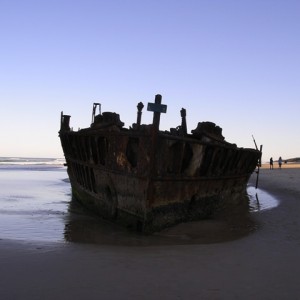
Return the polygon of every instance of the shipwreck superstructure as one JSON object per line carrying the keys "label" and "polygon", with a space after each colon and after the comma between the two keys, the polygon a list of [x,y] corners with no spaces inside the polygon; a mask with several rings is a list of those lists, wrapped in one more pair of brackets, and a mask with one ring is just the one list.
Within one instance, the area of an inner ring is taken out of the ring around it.
{"label": "shipwreck superstructure", "polygon": [[70,116],[62,114],[59,135],[65,157],[73,195],[79,201],[105,218],[139,231],[150,233],[175,224],[181,222],[206,218],[221,206],[237,201],[246,193],[246,188],[249,177],[255,169],[261,156],[261,152],[255,149],[238,148],[235,144],[227,143],[222,135],[222,129],[211,122],[202,122],[189,134],[187,129],[185,108],[181,110],[181,125],[166,131],[159,131],[160,114],[166,112],[168,106],[161,104],[161,95],[156,95],[154,103],[148,103],[147,109],[154,112],[152,124],[146,125],[141,123],[143,106],[141,102],[137,105],[137,121],[129,128],[125,128],[118,114],[110,112],[100,112],[100,103],[94,103],[91,127],[75,131],[70,129]]}

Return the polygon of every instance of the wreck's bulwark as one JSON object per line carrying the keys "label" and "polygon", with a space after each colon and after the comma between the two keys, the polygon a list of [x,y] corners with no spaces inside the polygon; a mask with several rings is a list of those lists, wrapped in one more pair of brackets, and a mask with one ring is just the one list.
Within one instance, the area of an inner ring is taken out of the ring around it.
{"label": "wreck's bulwark", "polygon": [[188,135],[184,108],[181,113],[182,119],[181,125],[166,132],[159,131],[159,123],[160,113],[166,111],[166,106],[161,104],[161,96],[157,94],[155,103],[148,105],[148,110],[154,111],[153,125],[141,125],[141,119],[143,104],[138,103],[137,123],[132,125],[130,129],[123,128],[124,124],[117,113],[106,112],[95,115],[95,107],[93,111],[93,122],[91,127],[77,131],[72,131],[69,126],[70,116],[61,114],[61,128],[59,134],[66,161],[74,198],[104,217],[138,230],[145,232],[153,232],[180,222],[199,219],[208,217],[219,207],[245,198],[239,196],[245,194],[248,180],[255,168],[261,156],[261,152],[253,149],[238,148],[236,145],[225,142],[221,128],[210,122],[199,123],[196,129]]}

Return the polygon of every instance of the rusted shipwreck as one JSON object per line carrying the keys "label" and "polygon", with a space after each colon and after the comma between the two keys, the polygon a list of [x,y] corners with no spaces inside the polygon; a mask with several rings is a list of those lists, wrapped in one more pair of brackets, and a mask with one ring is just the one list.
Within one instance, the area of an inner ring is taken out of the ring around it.
{"label": "rusted shipwreck", "polygon": [[[186,116],[185,108],[181,110],[181,125],[168,131],[159,131],[160,113],[165,112],[168,106],[161,104],[161,95],[156,95],[154,103],[148,103],[148,111],[153,111],[153,123],[148,125],[141,124],[141,118],[143,106],[141,102],[137,105],[137,121],[129,128],[125,128],[118,114],[110,112],[101,112],[101,105],[94,102],[91,127],[75,131],[70,128],[70,116],[61,114],[61,126],[59,134],[65,158],[73,196],[83,204],[105,218],[142,232],[149,233],[168,227],[177,223],[206,218],[213,214],[219,207],[245,199],[247,182],[255,169],[262,154],[258,149],[238,148],[235,144],[227,143],[222,135],[222,129],[211,122],[198,123],[197,127],[191,134],[187,133]],[[95,113],[98,108],[100,113]]]}

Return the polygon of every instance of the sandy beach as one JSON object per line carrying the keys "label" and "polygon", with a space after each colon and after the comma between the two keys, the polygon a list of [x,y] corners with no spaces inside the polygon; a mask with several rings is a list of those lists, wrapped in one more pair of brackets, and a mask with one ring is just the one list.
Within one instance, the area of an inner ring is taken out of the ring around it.
{"label": "sandy beach", "polygon": [[[279,205],[272,209],[260,211],[252,215],[257,225],[256,229],[244,237],[230,241],[219,243],[183,245],[160,245],[146,246],[106,245],[78,243],[67,243],[23,242],[4,239],[0,240],[0,299],[166,299],[300,299],[300,286],[299,282],[300,270],[299,252],[300,248],[300,223],[299,219],[300,203],[300,165],[284,165],[280,170],[275,163],[273,171],[264,166],[259,172],[259,188],[266,191],[278,199]],[[256,174],[253,174],[250,183],[255,184]]]}

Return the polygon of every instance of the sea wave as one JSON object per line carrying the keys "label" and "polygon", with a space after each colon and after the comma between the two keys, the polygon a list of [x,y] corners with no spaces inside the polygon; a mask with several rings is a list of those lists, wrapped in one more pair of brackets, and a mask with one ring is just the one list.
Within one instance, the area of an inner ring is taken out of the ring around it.
{"label": "sea wave", "polygon": [[59,165],[63,166],[65,162],[65,159],[63,158],[44,158],[24,157],[0,157],[0,165],[23,165],[21,166],[28,165]]}

